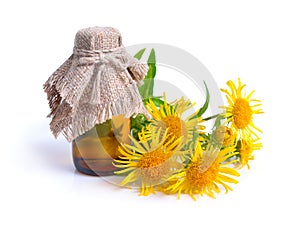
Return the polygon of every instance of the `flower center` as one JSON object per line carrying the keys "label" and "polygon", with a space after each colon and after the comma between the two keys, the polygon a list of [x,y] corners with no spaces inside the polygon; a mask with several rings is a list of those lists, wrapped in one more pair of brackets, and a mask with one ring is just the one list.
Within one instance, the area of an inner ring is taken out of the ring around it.
{"label": "flower center", "polygon": [[219,164],[217,160],[216,160],[210,165],[204,164],[206,163],[201,160],[200,161],[194,162],[190,164],[187,170],[187,179],[192,186],[199,188],[206,186],[212,183],[216,178],[219,171]]}
{"label": "flower center", "polygon": [[161,178],[167,174],[169,170],[169,166],[167,154],[164,153],[162,149],[157,149],[157,150],[150,152],[144,154],[140,159],[137,166],[139,168],[139,172],[141,176],[145,179],[147,179],[153,181],[161,179]]}
{"label": "flower center", "polygon": [[178,117],[173,115],[166,116],[168,117],[163,118],[161,126],[164,128],[162,129],[166,129],[168,128],[171,135],[175,136],[175,139],[177,139],[181,137],[182,136],[186,137],[187,135],[187,129],[183,121]]}
{"label": "flower center", "polygon": [[251,120],[252,116],[252,110],[250,106],[248,101],[242,98],[238,98],[235,103],[233,107],[233,118],[235,126],[239,129],[243,129],[248,126]]}

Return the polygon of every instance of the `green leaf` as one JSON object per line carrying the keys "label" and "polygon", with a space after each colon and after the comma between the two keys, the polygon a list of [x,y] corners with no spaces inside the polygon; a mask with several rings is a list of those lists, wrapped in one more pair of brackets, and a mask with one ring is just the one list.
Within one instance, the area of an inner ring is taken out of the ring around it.
{"label": "green leaf", "polygon": [[217,128],[222,125],[223,125],[222,122],[223,119],[228,119],[224,116],[226,115],[224,114],[220,113],[222,114],[218,114],[214,116],[211,116],[216,118],[213,128],[213,129]]}
{"label": "green leaf", "polygon": [[131,129],[133,137],[138,140],[139,139],[138,137],[138,133],[142,131],[143,127],[144,128],[150,123],[145,116],[146,115],[140,114],[139,113],[136,117],[132,117],[131,120]]}
{"label": "green leaf", "polygon": [[196,119],[194,118],[200,117],[205,113],[208,107],[210,99],[210,96],[209,91],[205,82],[206,81],[203,81],[206,89],[206,100],[204,104],[200,110],[198,111],[196,115],[191,118],[192,119]]}
{"label": "green leaf", "polygon": [[224,116],[221,115],[217,116],[217,117],[214,124],[213,128],[216,128],[220,126],[221,124],[221,120],[224,118],[222,117]]}
{"label": "green leaf", "polygon": [[164,103],[164,101],[160,99],[162,97],[152,97],[144,99],[143,100],[144,105],[145,105],[149,102],[150,98],[151,100],[155,105],[155,106],[159,108],[161,104],[162,106]]}
{"label": "green leaf", "polygon": [[156,58],[154,49],[151,49],[150,55],[149,56],[147,62],[149,69],[146,76],[145,77],[144,83],[143,85],[139,87],[139,92],[141,96],[143,99],[153,97],[154,80],[156,73]]}
{"label": "green leaf", "polygon": [[148,58],[148,62],[147,60],[148,65],[151,64],[155,65],[156,63],[156,58],[155,51],[152,47],[150,54]]}
{"label": "green leaf", "polygon": [[199,111],[197,115],[199,117],[201,117],[206,111],[208,107],[210,99],[210,96],[209,91],[205,82],[206,81],[203,81],[206,89],[206,100],[203,106]]}
{"label": "green leaf", "polygon": [[141,59],[146,49],[145,47],[144,49],[142,49],[135,54],[134,57],[139,60]]}

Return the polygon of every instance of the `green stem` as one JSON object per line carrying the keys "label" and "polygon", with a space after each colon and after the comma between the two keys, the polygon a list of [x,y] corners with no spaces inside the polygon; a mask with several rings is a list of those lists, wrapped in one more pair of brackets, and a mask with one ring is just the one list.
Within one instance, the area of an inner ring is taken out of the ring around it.
{"label": "green stem", "polygon": [[205,121],[206,121],[216,118],[221,115],[223,114],[217,114],[203,119]]}

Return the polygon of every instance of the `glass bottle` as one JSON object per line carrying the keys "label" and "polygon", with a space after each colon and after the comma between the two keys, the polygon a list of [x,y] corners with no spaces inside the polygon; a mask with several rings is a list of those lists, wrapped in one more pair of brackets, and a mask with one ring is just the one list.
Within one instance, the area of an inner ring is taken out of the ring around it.
{"label": "glass bottle", "polygon": [[102,124],[95,125],[92,129],[81,135],[72,141],[72,149],[73,161],[76,168],[79,172],[90,175],[100,176],[104,176],[113,175],[116,169],[112,163],[113,159],[117,159],[120,155],[118,148],[121,143],[129,143],[130,141],[129,137],[130,131],[130,118],[126,118],[122,115],[117,116],[113,116],[111,120],[108,120]]}

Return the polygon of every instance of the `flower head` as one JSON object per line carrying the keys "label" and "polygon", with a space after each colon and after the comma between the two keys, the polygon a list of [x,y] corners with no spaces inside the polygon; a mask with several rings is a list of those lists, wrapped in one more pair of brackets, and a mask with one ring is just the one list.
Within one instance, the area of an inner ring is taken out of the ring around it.
{"label": "flower head", "polygon": [[231,177],[240,175],[235,169],[229,167],[228,165],[233,163],[231,161],[227,161],[229,158],[235,155],[234,148],[229,147],[222,150],[217,149],[212,146],[207,147],[205,151],[202,150],[200,143],[198,143],[194,152],[187,163],[184,168],[178,170],[168,179],[169,185],[163,190],[169,193],[178,193],[178,198],[180,198],[180,194],[183,193],[188,194],[195,200],[194,195],[198,194],[203,195],[205,194],[215,199],[214,193],[218,193],[222,190],[219,189],[222,187],[227,191],[233,189],[225,183],[237,183],[239,182],[235,179]]}
{"label": "flower head", "polygon": [[254,160],[254,156],[253,154],[254,150],[258,150],[262,147],[262,143],[258,141],[260,140],[258,139],[254,140],[250,139],[245,139],[247,140],[240,140],[237,145],[238,158],[239,158],[237,165],[237,168],[241,168],[245,166],[247,166],[249,170],[250,169],[249,162],[250,160]]}
{"label": "flower head", "polygon": [[190,101],[191,100],[186,100],[182,97],[181,99],[168,104],[166,99],[166,95],[164,93],[164,102],[158,109],[151,99],[146,106],[148,112],[152,115],[153,119],[151,122],[153,125],[151,127],[155,129],[154,132],[157,132],[158,129],[162,129],[163,132],[168,129],[170,136],[169,138],[174,137],[177,139],[183,136],[183,140],[191,140],[194,131],[200,131],[206,128],[200,124],[203,120],[192,115],[183,120],[183,114],[194,106]]}
{"label": "flower head", "polygon": [[235,130],[226,126],[219,126],[214,130],[212,134],[213,140],[214,142],[218,144],[227,147],[225,146],[230,146],[234,145],[237,136]]}
{"label": "flower head", "polygon": [[114,165],[118,168],[122,169],[114,173],[120,174],[129,173],[119,185],[125,186],[134,184],[140,188],[140,195],[148,195],[155,192],[154,188],[164,182],[164,181],[178,165],[172,157],[181,143],[181,138],[176,139],[172,136],[169,141],[165,140],[171,136],[167,134],[167,129],[162,135],[160,129],[157,134],[150,137],[146,136],[140,136],[146,138],[138,141],[131,137],[132,145],[122,144],[119,150],[121,154],[120,159],[115,160]]}
{"label": "flower head", "polygon": [[227,123],[231,123],[231,127],[238,131],[242,138],[247,138],[253,135],[257,137],[256,131],[263,132],[253,124],[253,114],[259,114],[263,113],[261,107],[260,101],[255,99],[251,99],[252,95],[253,95],[254,91],[247,95],[244,91],[244,87],[247,86],[242,84],[239,78],[237,87],[231,80],[227,82],[229,89],[221,89],[226,95],[227,100],[229,104],[228,106],[220,106],[225,109],[225,116],[227,119]]}

